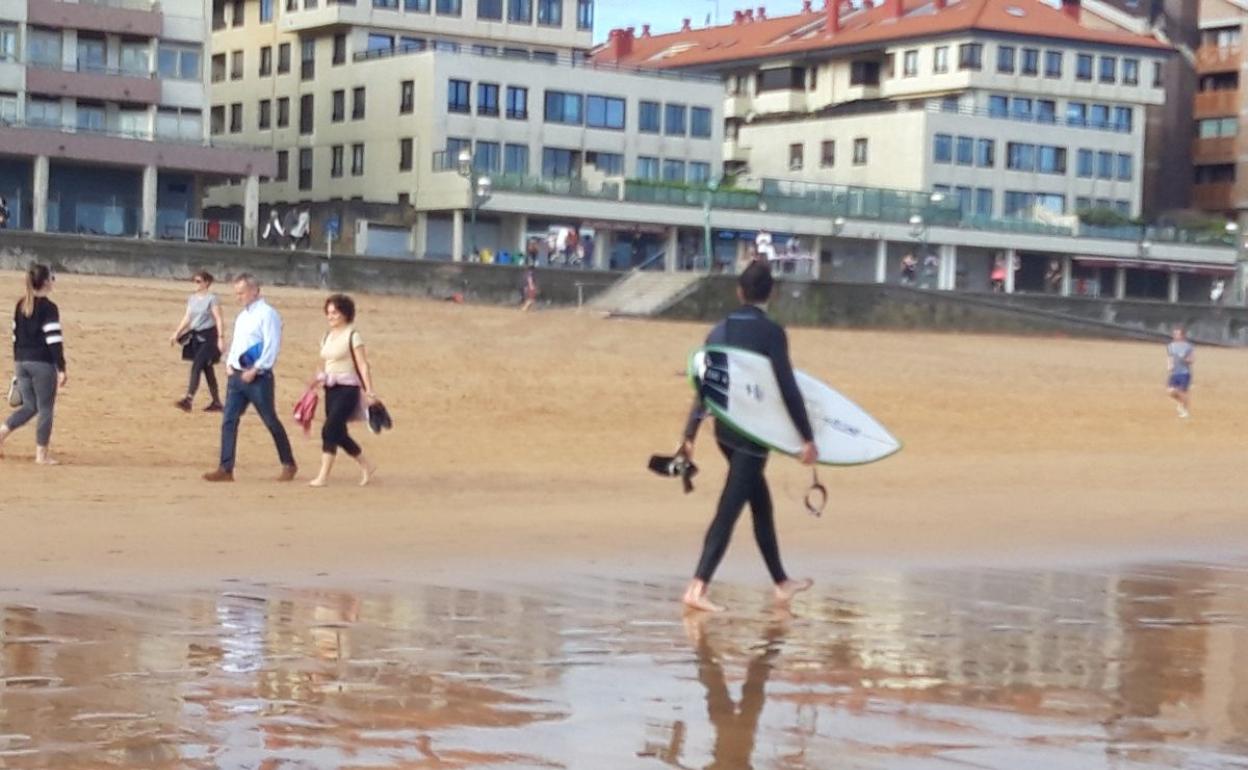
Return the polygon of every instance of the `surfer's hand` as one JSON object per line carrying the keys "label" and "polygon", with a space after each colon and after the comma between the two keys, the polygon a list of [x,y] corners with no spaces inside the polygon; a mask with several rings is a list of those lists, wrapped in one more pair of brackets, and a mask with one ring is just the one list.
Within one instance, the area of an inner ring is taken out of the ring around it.
{"label": "surfer's hand", "polygon": [[802,446],[798,458],[803,465],[813,465],[817,461],[818,455],[818,451],[816,445],[810,441],[805,441]]}

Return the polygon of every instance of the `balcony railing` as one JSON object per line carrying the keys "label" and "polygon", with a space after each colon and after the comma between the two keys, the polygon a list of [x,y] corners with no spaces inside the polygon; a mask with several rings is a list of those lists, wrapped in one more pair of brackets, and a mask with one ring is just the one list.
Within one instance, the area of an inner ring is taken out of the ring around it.
{"label": "balcony railing", "polygon": [[1094,121],[1090,118],[1078,119],[1070,119],[1062,115],[1032,112],[1022,113],[959,105],[955,107],[929,102],[926,107],[928,112],[964,115],[1028,123],[1121,133],[1131,133],[1133,129],[1131,125],[1117,123],[1112,120]]}
{"label": "balcony railing", "polygon": [[1235,204],[1235,182],[1212,182],[1210,183],[1198,183],[1193,186],[1192,203],[1194,207],[1208,211],[1227,211],[1238,208]]}
{"label": "balcony railing", "polygon": [[1232,90],[1210,91],[1196,94],[1194,98],[1194,115],[1197,119],[1213,117],[1229,117],[1238,115],[1241,96],[1240,92],[1237,88]]}
{"label": "balcony railing", "polygon": [[80,61],[67,65],[60,61],[48,61],[30,60],[27,65],[32,68],[46,70],[121,77],[129,77],[143,79],[156,79],[157,74],[149,69],[145,70],[133,68],[113,68]]}
{"label": "balcony railing", "polygon": [[1193,141],[1192,148],[1192,157],[1194,162],[1201,164],[1226,163],[1236,163],[1237,153],[1236,147],[1237,141],[1237,136],[1221,136],[1217,137],[1198,138]]}
{"label": "balcony railing", "polygon": [[150,130],[128,130],[112,127],[100,128],[84,127],[4,117],[0,117],[0,127],[55,131],[68,134],[80,134],[115,138],[228,149],[268,152],[271,148],[246,144],[239,142],[222,141],[164,135]]}
{"label": "balcony railing", "polygon": [[1203,45],[1196,50],[1196,67],[1198,72],[1203,73],[1221,71],[1233,71],[1238,69],[1242,58],[1242,50],[1240,46],[1229,46]]}

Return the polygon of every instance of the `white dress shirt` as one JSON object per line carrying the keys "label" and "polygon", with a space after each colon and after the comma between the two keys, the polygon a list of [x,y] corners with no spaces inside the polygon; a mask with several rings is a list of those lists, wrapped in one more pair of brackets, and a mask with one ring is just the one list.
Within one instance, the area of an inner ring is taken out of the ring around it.
{"label": "white dress shirt", "polygon": [[[275,365],[280,350],[282,329],[281,316],[262,298],[258,298],[241,310],[235,320],[232,339],[226,362],[228,367],[235,371],[241,371],[253,367],[261,371],[270,371]],[[250,367],[241,364],[240,358],[251,349],[254,360]]]}

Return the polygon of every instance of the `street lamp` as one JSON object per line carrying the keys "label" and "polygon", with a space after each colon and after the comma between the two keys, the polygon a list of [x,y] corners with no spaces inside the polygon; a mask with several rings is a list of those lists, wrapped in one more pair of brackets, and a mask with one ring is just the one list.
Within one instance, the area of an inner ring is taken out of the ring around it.
{"label": "street lamp", "polygon": [[473,163],[472,153],[469,149],[465,148],[459,151],[457,158],[457,168],[459,175],[468,180],[470,200],[470,240],[472,255],[479,257],[477,237],[477,216],[479,208],[491,198],[492,183],[488,175],[479,174]]}
{"label": "street lamp", "polygon": [[833,219],[833,235],[840,235],[846,226],[846,217],[838,216]]}
{"label": "street lamp", "polygon": [[1241,305],[1245,304],[1245,289],[1248,282],[1248,262],[1246,262],[1246,253],[1248,253],[1248,239],[1240,238],[1240,227],[1238,223],[1233,221],[1228,221],[1225,225],[1225,230],[1235,248],[1235,269],[1233,279],[1233,302]]}
{"label": "street lamp", "polygon": [[704,219],[704,257],[706,261],[706,269],[708,273],[712,271],[713,259],[711,217],[711,213],[714,194],[718,188],[718,180],[710,180],[705,191],[703,211]]}

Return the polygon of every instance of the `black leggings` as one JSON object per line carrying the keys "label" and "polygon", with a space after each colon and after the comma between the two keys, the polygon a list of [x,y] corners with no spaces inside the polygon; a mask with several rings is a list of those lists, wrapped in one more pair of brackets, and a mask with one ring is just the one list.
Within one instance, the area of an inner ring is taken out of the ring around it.
{"label": "black leggings", "polygon": [[360,390],[358,386],[339,385],[325,388],[325,407],[326,417],[322,432],[322,448],[324,453],[335,454],[340,446],[350,457],[358,457],[361,453],[360,447],[348,434],[347,423],[359,410]]}
{"label": "black leggings", "polygon": [[205,341],[196,345],[194,356],[191,363],[190,376],[187,393],[189,397],[193,397],[198,388],[201,371],[202,372],[213,403],[221,403],[217,379],[215,373],[214,364],[220,357],[218,342],[217,331],[215,327],[204,333],[206,337]]}
{"label": "black leggings", "polygon": [[720,441],[719,447],[729,462],[729,470],[715,516],[707,532],[702,553],[695,574],[698,579],[709,582],[726,552],[735,524],[747,501],[751,508],[755,538],[773,581],[778,584],[788,579],[782,565],[774,524],[772,501],[763,473],[767,458],[729,447]]}

